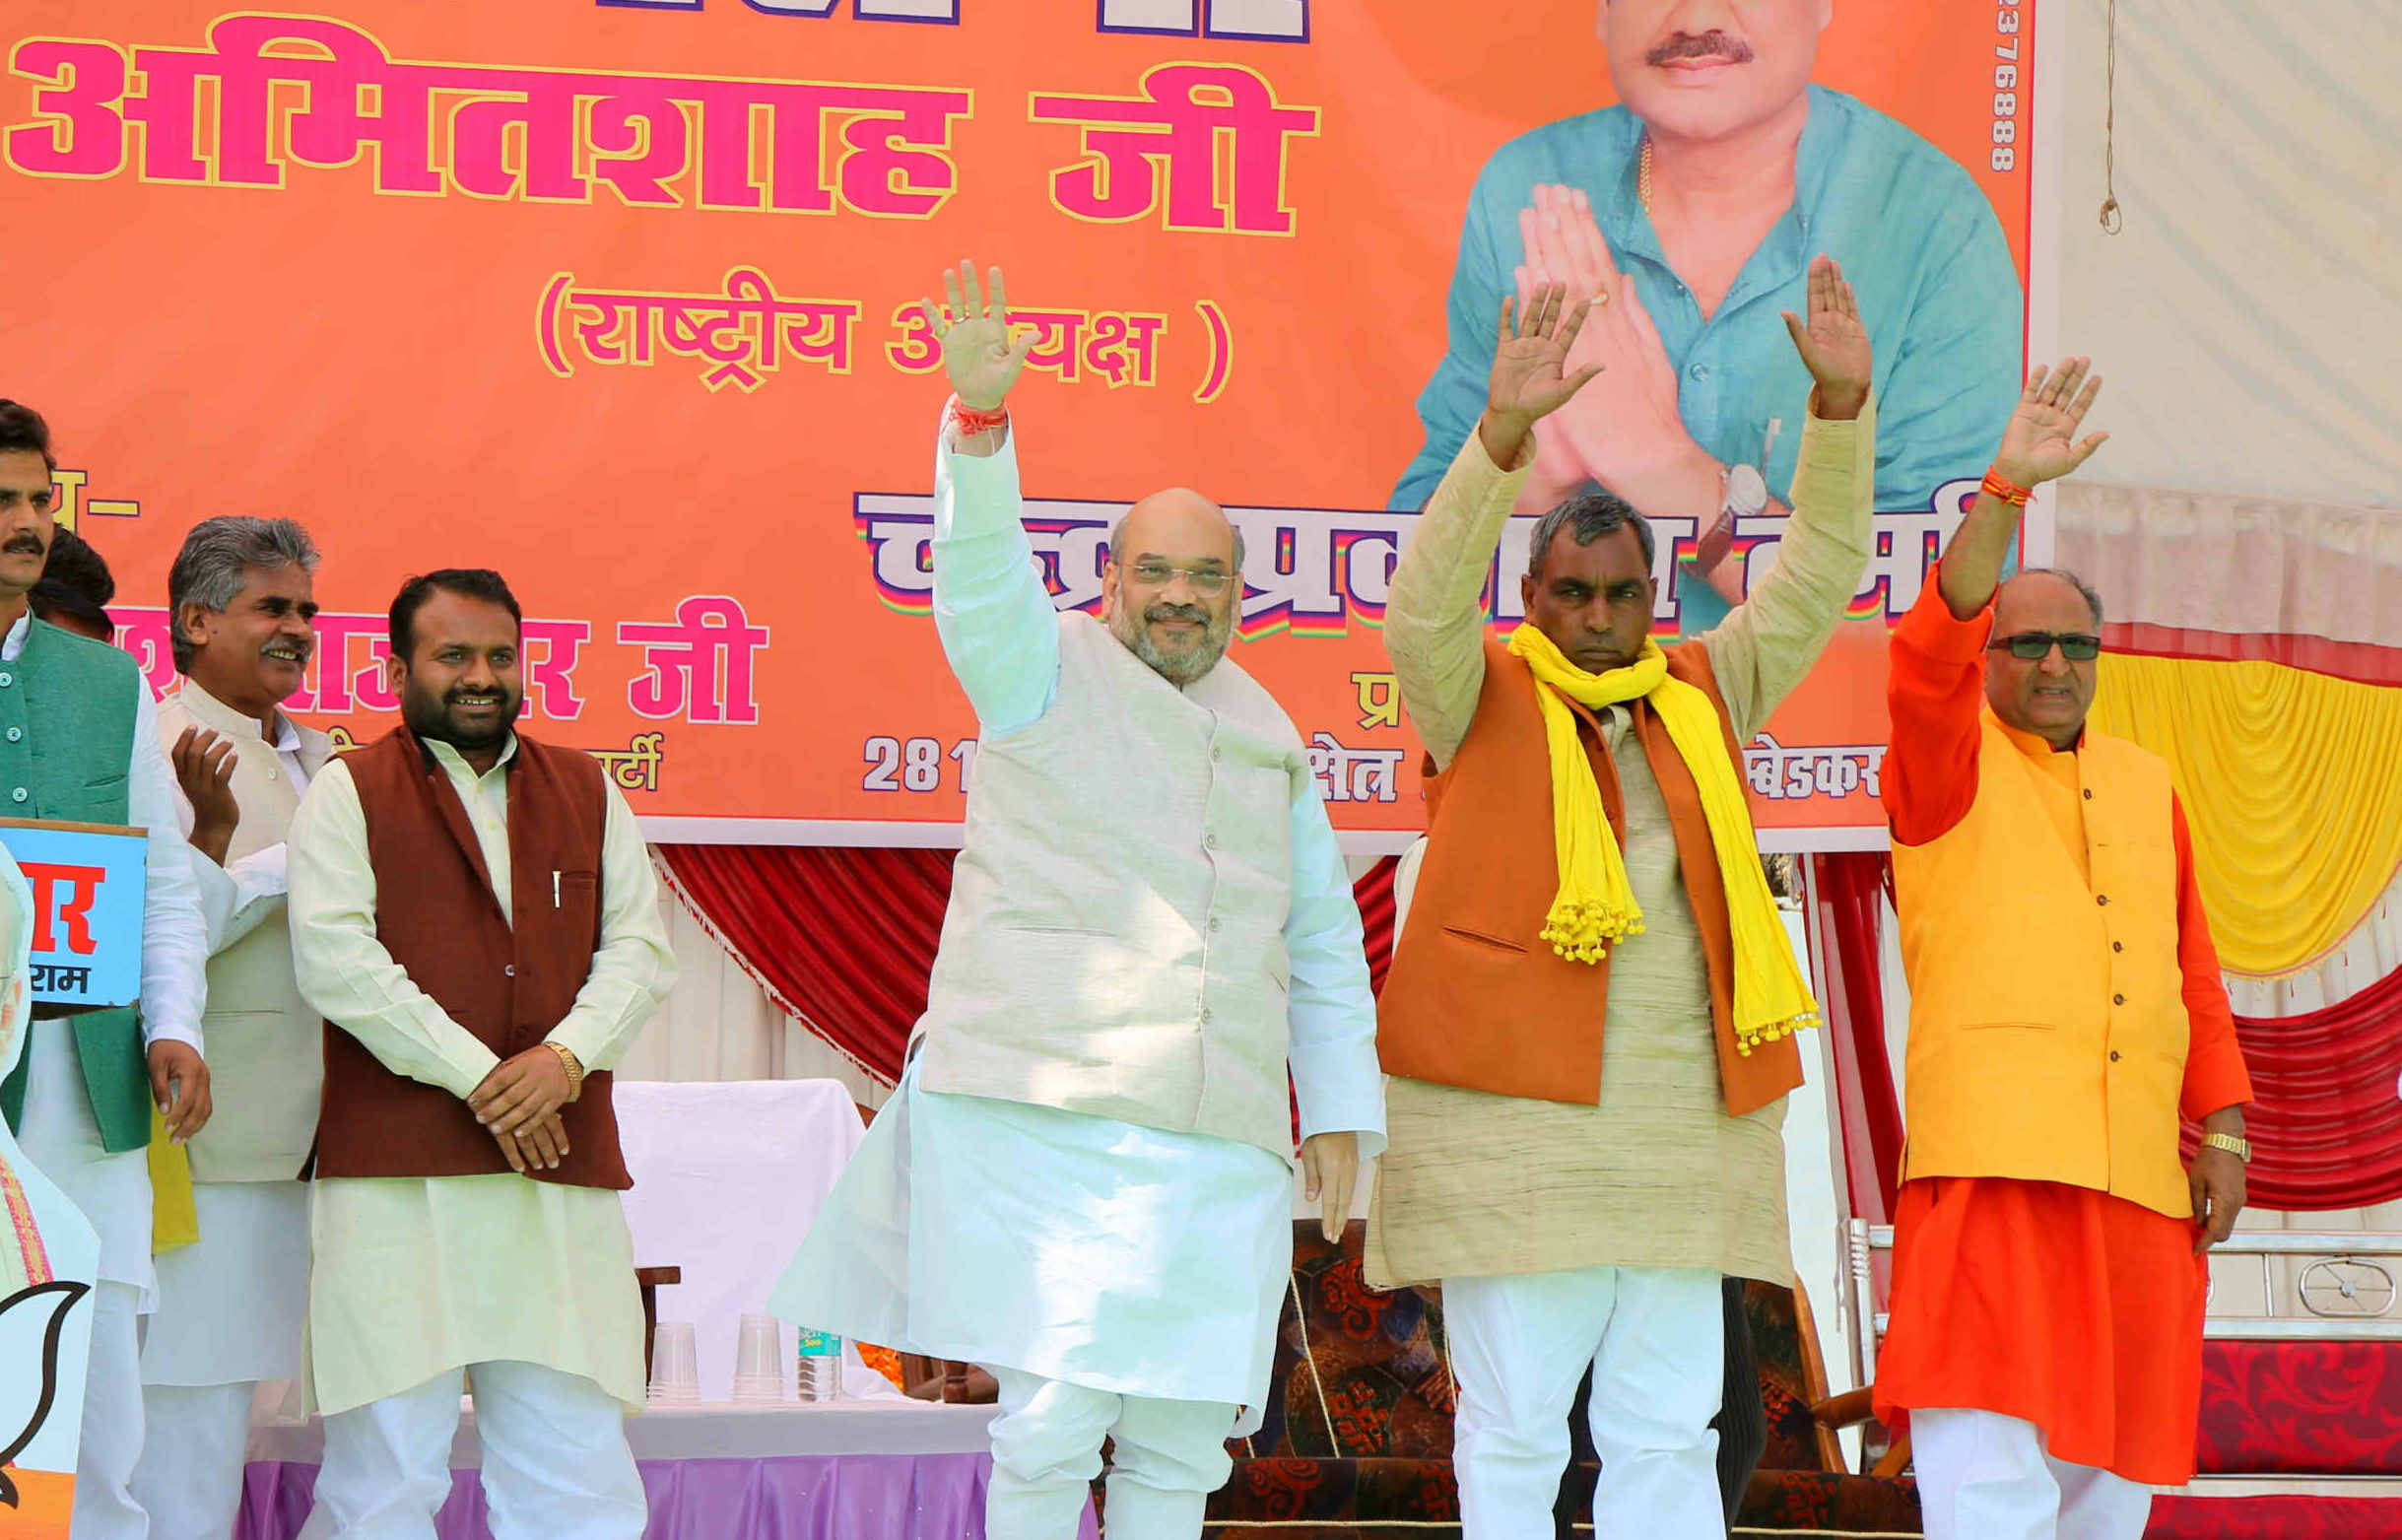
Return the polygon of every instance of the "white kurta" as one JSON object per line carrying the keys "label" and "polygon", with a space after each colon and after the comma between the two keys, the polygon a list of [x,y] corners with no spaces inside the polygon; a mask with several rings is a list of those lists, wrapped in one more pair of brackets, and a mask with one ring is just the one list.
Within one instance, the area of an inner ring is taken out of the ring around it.
{"label": "white kurta", "polygon": [[1291,1272],[1292,1169],[1262,1149],[1216,1137],[1160,1130],[1025,1104],[924,1092],[912,1066],[877,1119],[769,1302],[771,1309],[804,1325],[902,1351],[1018,1370],[1111,1393],[1259,1407],[1268,1381],[1275,1324]]}
{"label": "white kurta", "polygon": [[[801,1324],[911,1352],[1007,1368],[1112,1393],[1245,1406],[1255,1428],[1266,1392],[1275,1327],[1291,1270],[1292,1173],[1289,1163],[1252,1144],[1017,1103],[924,1092],[912,1067],[868,1133],[770,1300],[772,1309]],[[1032,724],[1053,703],[1060,666],[1057,621],[1023,528],[1013,445],[988,458],[939,455],[934,558],[936,615],[947,652],[989,739]],[[1357,1130],[1363,1163],[1383,1148],[1383,1092],[1373,1050],[1373,1009],[1351,887],[1323,806],[1312,791],[1292,804],[1293,880],[1284,937],[1291,964],[1290,1057],[1303,1134]]]}
{"label": "white kurta", "polygon": [[[321,1179],[314,1186],[306,1386],[314,1406],[330,1414],[404,1391],[453,1368],[497,1360],[526,1361],[589,1378],[634,1411],[644,1403],[641,1315],[629,1235],[616,1192],[543,1182],[507,1172],[476,1176]],[[395,1072],[468,1097],[500,1060],[422,992],[374,938],[375,876],[368,862],[365,817],[346,766],[327,765],[297,813],[288,845],[296,964],[304,997]],[[672,986],[675,966],[658,908],[655,875],[634,817],[611,785],[603,848],[601,942],[574,1006],[550,1034],[592,1072],[612,1068]],[[430,742],[467,812],[504,915],[511,904],[505,783],[515,744],[481,777],[445,743]]]}
{"label": "white kurta", "polygon": [[[300,1378],[308,1267],[308,1184],[295,1181],[194,1183],[193,1194],[198,1240],[157,1256],[158,1300],[143,1340],[142,1380],[149,1385],[199,1386]],[[189,856],[213,956],[264,923],[284,924],[287,849],[281,841],[221,865],[195,849]],[[297,793],[309,784],[298,729],[279,712],[274,748]],[[173,793],[180,828],[188,840],[196,816],[179,785]],[[239,1003],[219,998],[212,1009],[241,1008]]]}

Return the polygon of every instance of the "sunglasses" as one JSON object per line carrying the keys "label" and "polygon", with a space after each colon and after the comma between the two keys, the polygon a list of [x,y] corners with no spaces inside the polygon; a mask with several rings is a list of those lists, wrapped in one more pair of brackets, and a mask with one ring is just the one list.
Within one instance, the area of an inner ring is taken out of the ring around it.
{"label": "sunglasses", "polygon": [[1988,650],[2007,648],[2015,659],[2036,661],[2047,656],[2054,646],[2058,646],[2064,658],[2073,661],[2089,661],[2098,656],[2102,646],[2101,637],[2090,634],[2058,634],[2039,632],[2027,632],[1996,638],[1988,643]]}

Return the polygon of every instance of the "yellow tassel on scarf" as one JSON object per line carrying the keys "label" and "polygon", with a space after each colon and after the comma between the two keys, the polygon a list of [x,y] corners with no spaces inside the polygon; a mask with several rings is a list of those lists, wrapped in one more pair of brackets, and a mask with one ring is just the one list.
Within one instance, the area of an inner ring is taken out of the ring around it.
{"label": "yellow tassel on scarf", "polygon": [[1607,956],[1607,944],[1643,931],[1641,916],[1567,700],[1596,709],[1646,698],[1696,782],[1726,897],[1734,954],[1734,1025],[1740,1053],[1820,1021],[1767,883],[1741,780],[1726,751],[1716,710],[1702,690],[1668,675],[1663,651],[1649,638],[1634,664],[1598,675],[1574,666],[1534,625],[1520,625],[1509,637],[1508,650],[1527,663],[1536,680],[1550,762],[1559,886],[1540,934],[1560,956],[1592,965]]}

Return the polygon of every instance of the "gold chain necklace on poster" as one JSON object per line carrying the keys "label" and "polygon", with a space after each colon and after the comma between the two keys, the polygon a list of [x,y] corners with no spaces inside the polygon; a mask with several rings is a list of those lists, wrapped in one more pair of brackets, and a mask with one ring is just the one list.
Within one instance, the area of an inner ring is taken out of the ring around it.
{"label": "gold chain necklace on poster", "polygon": [[1648,217],[1652,204],[1653,147],[1652,142],[1646,133],[1641,142],[1638,159],[1638,201],[1641,209]]}

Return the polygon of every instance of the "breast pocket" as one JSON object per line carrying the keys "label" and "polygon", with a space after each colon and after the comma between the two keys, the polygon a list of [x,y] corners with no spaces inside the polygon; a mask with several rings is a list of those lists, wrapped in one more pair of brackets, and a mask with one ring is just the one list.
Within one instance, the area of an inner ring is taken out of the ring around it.
{"label": "breast pocket", "polygon": [[597,929],[599,919],[600,886],[598,872],[587,871],[562,871],[554,874],[551,898],[565,924],[574,933]]}
{"label": "breast pocket", "polygon": [[57,799],[51,816],[67,821],[76,821],[122,824],[127,816],[128,784],[127,774],[121,772],[84,779],[70,797]]}

